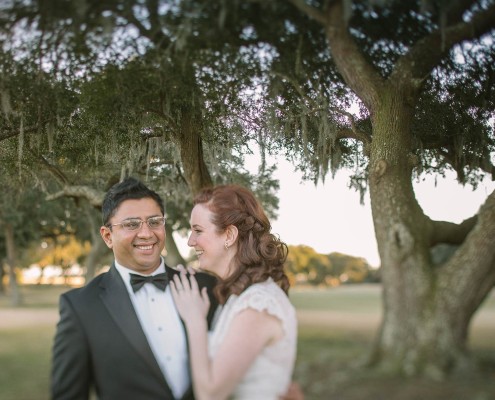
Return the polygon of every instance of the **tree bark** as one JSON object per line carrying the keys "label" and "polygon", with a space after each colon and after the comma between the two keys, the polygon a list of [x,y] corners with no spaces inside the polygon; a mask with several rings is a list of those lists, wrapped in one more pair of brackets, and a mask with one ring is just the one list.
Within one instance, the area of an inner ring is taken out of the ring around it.
{"label": "tree bark", "polygon": [[[104,256],[106,254],[110,253],[108,247],[106,246],[99,233],[99,222],[92,211],[89,207],[85,207],[84,211],[87,217],[87,221],[89,222],[91,231],[91,248],[86,260],[85,284],[89,282],[96,276],[97,267],[99,262]],[[101,209],[102,200],[100,203],[92,204],[94,208]],[[97,197],[104,198],[101,195]]]}
{"label": "tree bark", "polygon": [[182,115],[180,123],[180,130],[175,137],[179,147],[181,159],[184,171],[185,179],[191,191],[193,196],[203,188],[212,185],[212,180],[205,162],[201,134],[201,127],[200,118],[192,108],[188,108],[182,110]]}
{"label": "tree bark", "polygon": [[462,373],[473,370],[474,364],[467,347],[469,324],[475,311],[486,297],[495,283],[495,194],[490,195],[474,226],[460,246],[447,261],[439,265],[433,263],[431,253],[434,231],[431,221],[424,214],[416,200],[412,185],[412,168],[410,153],[410,122],[412,118],[412,111],[404,101],[405,97],[398,88],[390,88],[382,93],[380,106],[376,108],[373,118],[373,137],[370,160],[370,196],[375,230],[381,261],[383,292],[384,316],[370,363],[387,371],[409,375],[423,375],[436,379],[442,379],[449,374]]}
{"label": "tree bark", "polygon": [[165,248],[166,248],[165,262],[168,266],[175,267],[180,264],[184,266],[187,264],[179,251],[176,243],[173,237],[173,230],[171,226],[165,223],[166,235],[166,244]]}
{"label": "tree bark", "polygon": [[[446,49],[441,50],[440,32],[433,32],[417,42],[404,56],[400,57],[388,79],[382,77],[363,55],[350,33],[344,15],[343,1],[333,1],[322,12],[300,0],[290,0],[294,5],[324,26],[333,60],[346,83],[368,108],[373,126],[369,160],[369,188],[374,225],[381,261],[384,315],[369,364],[390,372],[409,375],[423,375],[440,379],[451,373],[472,370],[473,365],[467,346],[469,324],[473,315],[495,284],[495,194],[490,195],[478,216],[457,227],[431,221],[424,213],[417,202],[412,185],[412,171],[414,162],[411,126],[418,94],[426,77],[441,60],[448,48],[473,33],[468,22],[460,20],[444,42]],[[432,251],[433,246],[454,243],[457,247],[450,247],[448,259],[434,262]],[[492,26],[493,7],[476,17],[481,34]]]}
{"label": "tree bark", "polygon": [[92,240],[91,249],[86,259],[86,267],[85,282],[88,283],[96,276],[97,267],[99,262],[105,254],[106,254],[110,251],[102,239],[99,235],[92,235]]}
{"label": "tree bark", "polygon": [[13,227],[10,223],[6,222],[4,230],[6,241],[7,263],[9,270],[9,282],[11,293],[11,304],[14,306],[20,306],[22,303],[22,297],[18,283],[16,273],[16,261],[17,263],[15,247],[14,231]]}
{"label": "tree bark", "polygon": [[2,295],[6,293],[4,282],[5,273],[5,269],[4,262],[0,262],[0,295]]}

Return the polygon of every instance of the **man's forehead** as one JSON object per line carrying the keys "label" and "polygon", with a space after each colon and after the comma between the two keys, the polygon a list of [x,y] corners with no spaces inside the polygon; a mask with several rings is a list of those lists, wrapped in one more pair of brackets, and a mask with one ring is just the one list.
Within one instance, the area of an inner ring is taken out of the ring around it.
{"label": "man's forehead", "polygon": [[[143,198],[139,199],[127,199],[121,202],[115,211],[114,215],[117,216],[124,214],[136,214],[135,217],[144,216],[148,216],[161,215],[161,210],[159,205],[154,199],[150,198]],[[131,217],[134,215],[130,215]]]}

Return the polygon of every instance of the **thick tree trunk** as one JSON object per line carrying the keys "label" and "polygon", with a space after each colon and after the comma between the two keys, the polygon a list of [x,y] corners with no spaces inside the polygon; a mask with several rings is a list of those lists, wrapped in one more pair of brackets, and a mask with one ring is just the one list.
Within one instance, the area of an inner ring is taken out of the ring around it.
{"label": "thick tree trunk", "polygon": [[[86,265],[85,283],[89,283],[96,275],[97,267],[100,261],[106,254],[110,254],[111,252],[105,244],[99,233],[99,216],[97,217],[94,213],[94,208],[89,207],[85,207],[84,210],[91,228],[91,249],[85,261]],[[101,206],[102,201],[98,204],[93,204],[93,206]],[[100,196],[102,200],[104,196]]]}
{"label": "thick tree trunk", "polygon": [[[371,362],[375,365],[391,371],[409,375],[422,374],[437,378],[472,365],[466,344],[471,317],[495,284],[495,193],[490,196],[477,218],[469,221],[462,227],[432,221],[425,216],[414,195],[411,173],[415,160],[412,150],[418,146],[412,142],[411,125],[417,98],[427,77],[441,61],[445,52],[466,37],[473,35],[472,23],[457,23],[449,36],[444,34],[447,30],[431,32],[411,46],[404,55],[397,59],[390,73],[380,74],[378,64],[372,64],[364,54],[351,33],[345,15],[345,1],[329,2],[322,12],[301,1],[292,1],[295,5],[322,24],[325,28],[332,57],[344,80],[360,99],[370,112],[373,130],[371,145],[361,138],[370,154],[370,195],[375,230],[381,261],[383,289],[384,315]],[[458,246],[446,261],[432,258],[432,247],[444,243],[453,243]],[[492,11],[476,16],[477,36],[492,28]],[[453,12],[449,15],[449,22],[455,21],[460,14]],[[451,235],[453,229],[458,235]]]}
{"label": "thick tree trunk", "polygon": [[175,267],[180,264],[184,266],[187,264],[179,251],[175,241],[173,237],[173,230],[171,226],[166,224],[165,226],[166,230],[166,244],[165,248],[166,248],[165,262],[168,266]]}
{"label": "thick tree trunk", "polygon": [[0,295],[2,295],[6,292],[4,283],[5,271],[5,267],[3,262],[0,262]]}
{"label": "thick tree trunk", "polygon": [[181,66],[181,79],[185,82],[189,82],[188,87],[190,91],[182,94],[184,100],[177,107],[181,110],[177,119],[177,129],[172,132],[173,138],[179,149],[185,180],[193,196],[203,188],[212,185],[212,180],[205,161],[203,148],[202,135],[204,128],[202,121],[203,119],[200,109],[195,103],[201,101],[202,95],[196,82],[196,78],[194,69],[192,65]]}
{"label": "thick tree trunk", "polygon": [[14,306],[18,306],[22,304],[22,298],[19,286],[17,281],[16,270],[16,260],[15,243],[13,226],[7,222],[5,225],[5,231],[7,259],[7,263],[9,271],[9,282],[11,293],[11,304]]}
{"label": "thick tree trunk", "polygon": [[44,271],[46,267],[47,266],[40,266],[40,275],[38,279],[37,285],[41,285],[44,277]]}
{"label": "thick tree trunk", "polygon": [[460,247],[448,261],[441,265],[435,265],[431,260],[432,225],[417,203],[412,186],[412,161],[410,137],[410,125],[412,111],[403,100],[406,96],[392,89],[384,95],[373,117],[373,140],[370,159],[370,195],[375,231],[381,259],[383,289],[384,315],[371,362],[387,371],[409,375],[425,375],[439,379],[452,372],[465,370],[472,365],[466,345],[469,323],[475,311],[489,292],[495,281],[495,252],[493,244],[495,240],[495,199],[489,199],[477,224]]}
{"label": "thick tree trunk", "polygon": [[99,235],[97,238],[95,234],[94,238],[92,235],[92,242],[91,249],[86,259],[86,267],[85,282],[87,283],[91,281],[95,277],[97,268],[98,265],[103,256],[109,253],[109,249]]}
{"label": "thick tree trunk", "polygon": [[177,136],[177,139],[180,151],[181,161],[183,166],[185,178],[193,196],[203,188],[212,185],[212,180],[205,162],[201,136],[201,131],[200,116],[197,116],[195,110],[188,108],[183,110],[180,125],[180,132]]}

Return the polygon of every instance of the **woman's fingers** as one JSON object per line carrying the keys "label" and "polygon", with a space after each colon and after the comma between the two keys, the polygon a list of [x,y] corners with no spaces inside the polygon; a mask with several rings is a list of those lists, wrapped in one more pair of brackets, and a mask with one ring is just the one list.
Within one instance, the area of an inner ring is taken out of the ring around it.
{"label": "woman's fingers", "polygon": [[205,287],[203,287],[201,291],[201,296],[205,304],[209,307],[210,303],[209,297],[207,292],[207,288]]}
{"label": "woman's fingers", "polygon": [[176,287],[177,287],[178,290],[179,286],[182,286],[181,279],[179,274],[175,274],[173,278],[173,282],[174,282]]}
{"label": "woman's fingers", "polygon": [[182,285],[185,290],[190,290],[191,288],[189,278],[187,275],[187,271],[185,268],[181,267],[180,272],[180,277]]}
{"label": "woman's fingers", "polygon": [[173,278],[170,282],[170,289],[175,303],[181,317],[184,321],[191,321],[197,318],[204,318],[207,314],[210,304],[207,290],[205,287],[200,290],[195,275],[188,276],[181,271],[181,273],[175,274]]}
{"label": "woman's fingers", "polygon": [[198,283],[195,276],[196,271],[192,268],[188,266],[187,271],[183,266],[179,265],[177,268],[178,274],[175,274],[172,281],[174,285],[172,286],[172,290],[175,291],[176,295],[193,294],[198,294],[204,301],[209,303],[209,298],[205,289],[200,291]]}
{"label": "woman's fingers", "polygon": [[190,275],[195,275],[196,271],[195,269],[189,266],[187,267],[187,271],[188,271]]}
{"label": "woman's fingers", "polygon": [[178,264],[180,265],[177,265],[176,269],[180,272],[186,269],[185,268],[182,264]]}
{"label": "woman's fingers", "polygon": [[186,275],[186,272],[183,268],[179,274],[175,274],[173,281],[175,283],[175,287],[178,292],[183,291],[187,293],[194,292],[199,292],[199,290],[196,278],[193,275],[189,276]]}
{"label": "woman's fingers", "polygon": [[175,284],[175,288],[177,292],[183,291],[184,289],[184,285],[182,280],[182,276],[181,276],[178,274],[176,274],[173,279],[173,283]]}
{"label": "woman's fingers", "polygon": [[189,277],[184,273],[185,274],[181,274],[181,280],[184,290],[190,291],[191,290],[191,286]]}
{"label": "woman's fingers", "polygon": [[176,287],[175,281],[172,280],[170,283],[171,292],[174,299],[177,299],[178,293],[178,291]]}
{"label": "woman's fingers", "polygon": [[195,276],[190,276],[189,279],[190,285],[192,290],[200,292],[199,291],[198,284],[196,279]]}

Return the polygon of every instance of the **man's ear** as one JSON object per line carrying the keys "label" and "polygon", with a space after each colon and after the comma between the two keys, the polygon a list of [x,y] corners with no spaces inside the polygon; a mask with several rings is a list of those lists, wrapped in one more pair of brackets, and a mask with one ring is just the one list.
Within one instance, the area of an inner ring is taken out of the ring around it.
{"label": "man's ear", "polygon": [[107,246],[108,248],[112,249],[113,247],[112,233],[109,227],[105,226],[101,226],[100,229],[100,234],[103,240]]}

